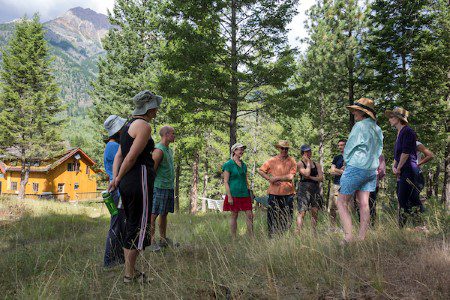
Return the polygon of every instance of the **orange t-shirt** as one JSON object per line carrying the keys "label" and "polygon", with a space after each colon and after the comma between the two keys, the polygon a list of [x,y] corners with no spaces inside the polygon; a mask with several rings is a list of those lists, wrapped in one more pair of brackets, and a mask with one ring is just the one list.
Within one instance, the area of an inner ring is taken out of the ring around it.
{"label": "orange t-shirt", "polygon": [[[278,155],[271,158],[262,165],[259,170],[267,174],[270,174],[275,177],[278,176],[285,176],[289,174],[295,175],[297,170],[297,165],[295,159],[289,156],[285,159],[280,159]],[[288,182],[281,182],[278,184],[270,184],[267,193],[275,195],[290,195],[295,194],[295,190],[294,185],[292,181]]]}

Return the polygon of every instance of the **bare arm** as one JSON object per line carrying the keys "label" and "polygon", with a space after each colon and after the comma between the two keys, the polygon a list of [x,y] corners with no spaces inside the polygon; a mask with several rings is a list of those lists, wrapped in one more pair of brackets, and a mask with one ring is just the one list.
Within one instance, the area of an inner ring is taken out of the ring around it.
{"label": "bare arm", "polygon": [[309,160],[308,159],[305,163],[306,165],[306,169],[303,164],[304,163],[299,162],[297,165],[297,167],[299,170],[300,175],[305,176],[303,177],[308,177],[310,176],[311,168],[311,164]]}
{"label": "bare arm", "polygon": [[116,153],[113,164],[113,178],[110,180],[113,180],[116,176],[117,178],[118,171],[119,173],[119,168],[123,160],[123,156],[121,151],[121,147],[119,147],[117,152]]}
{"label": "bare arm", "polygon": [[409,157],[409,154],[403,153],[402,153],[400,157],[400,162],[399,160],[396,170],[397,168],[397,173],[400,173],[400,171],[403,166]]}
{"label": "bare arm", "polygon": [[[136,161],[138,156],[144,149],[151,135],[151,129],[149,124],[143,122],[135,123],[134,127],[136,134],[134,140],[129,152],[123,160],[118,172],[115,176],[113,180],[110,185],[109,190],[113,190],[116,189],[124,175],[132,168]],[[114,165],[116,165],[116,159],[115,157]]]}
{"label": "bare arm", "polygon": [[271,177],[270,175],[264,172],[259,169],[257,171],[259,175],[268,181],[270,181]]}
{"label": "bare arm", "polygon": [[224,178],[224,182],[226,193],[228,197],[228,203],[232,205],[233,203],[233,199],[231,193],[230,187],[229,186],[229,182],[230,172],[226,171],[223,172]]}
{"label": "bare arm", "polygon": [[154,163],[154,168],[155,172],[156,172],[159,166],[159,165],[163,158],[163,151],[159,149],[154,149],[153,154],[152,152],[152,156]]}
{"label": "bare arm", "polygon": [[344,171],[343,170],[338,168],[333,164],[331,166],[331,175],[337,176],[342,175]]}
{"label": "bare arm", "polygon": [[418,164],[419,167],[423,165],[434,158],[434,153],[432,152],[422,144],[420,144],[416,149],[425,155],[420,161]]}

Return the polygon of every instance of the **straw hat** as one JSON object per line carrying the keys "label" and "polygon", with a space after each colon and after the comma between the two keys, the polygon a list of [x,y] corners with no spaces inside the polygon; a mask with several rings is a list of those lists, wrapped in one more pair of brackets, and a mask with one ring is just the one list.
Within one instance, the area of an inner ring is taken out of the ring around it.
{"label": "straw hat", "polygon": [[151,92],[147,90],[145,90],[140,92],[132,98],[135,105],[135,109],[132,114],[135,115],[144,115],[146,114],[148,110],[152,109],[157,108],[161,105],[162,101],[162,97],[158,95],[156,95]]}
{"label": "straw hat", "polygon": [[366,98],[361,98],[358,100],[352,105],[347,106],[348,109],[351,110],[359,110],[364,112],[368,115],[374,120],[376,120],[376,115],[374,107],[374,103],[373,100]]}
{"label": "straw hat", "polygon": [[401,107],[396,107],[392,110],[386,110],[385,113],[386,117],[388,117],[388,118],[392,116],[396,117],[405,122],[408,123],[407,117],[408,119],[409,115],[409,111],[408,111]]}
{"label": "straw hat", "polygon": [[291,147],[288,141],[286,140],[280,140],[275,146],[277,149],[282,148],[289,148]]}

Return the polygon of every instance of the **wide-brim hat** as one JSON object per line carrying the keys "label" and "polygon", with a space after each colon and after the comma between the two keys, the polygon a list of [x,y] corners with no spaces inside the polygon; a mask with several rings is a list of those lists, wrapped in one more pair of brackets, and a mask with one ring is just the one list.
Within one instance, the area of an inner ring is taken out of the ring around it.
{"label": "wide-brim hat", "polygon": [[236,143],[233,145],[232,146],[230,150],[231,154],[231,158],[232,157],[235,150],[239,148],[241,148],[246,149],[247,147],[241,143]]}
{"label": "wide-brim hat", "polygon": [[396,107],[392,110],[386,110],[385,113],[386,117],[388,117],[388,118],[392,116],[399,118],[399,119],[405,121],[403,122],[409,123],[407,118],[409,117],[409,111],[408,111],[401,107]]}
{"label": "wide-brim hat", "polygon": [[119,132],[126,122],[126,119],[120,117],[116,115],[111,115],[105,120],[104,124],[104,128],[108,131],[108,137],[110,137],[114,135],[118,132]]}
{"label": "wide-brim hat", "polygon": [[352,110],[359,110],[364,112],[368,115],[374,120],[376,120],[376,113],[374,107],[374,101],[368,98],[361,98],[358,100],[352,105],[347,106],[347,109]]}
{"label": "wide-brim hat", "polygon": [[290,148],[291,146],[287,140],[280,140],[276,145],[275,143],[275,148],[279,149],[280,148]]}
{"label": "wide-brim hat", "polygon": [[148,110],[152,109],[157,108],[161,105],[162,101],[162,97],[151,92],[147,90],[145,90],[140,92],[132,98],[135,105],[135,109],[132,114],[135,115],[142,115],[146,114]]}

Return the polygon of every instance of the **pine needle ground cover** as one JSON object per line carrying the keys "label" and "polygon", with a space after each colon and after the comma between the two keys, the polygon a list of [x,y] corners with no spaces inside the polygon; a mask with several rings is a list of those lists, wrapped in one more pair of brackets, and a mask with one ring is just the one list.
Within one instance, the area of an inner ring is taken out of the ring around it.
{"label": "pine needle ground cover", "polygon": [[21,201],[5,198],[0,200],[0,282],[2,297],[26,299],[34,298],[51,299],[93,298],[132,299],[144,298],[173,299],[209,299],[213,298],[256,299],[343,298],[425,298],[450,299],[450,279],[449,218],[438,205],[430,205],[426,216],[430,232],[427,234],[397,229],[393,216],[387,213],[381,214],[380,226],[371,231],[366,241],[347,246],[339,245],[341,236],[336,233],[328,233],[326,216],[322,213],[317,236],[311,234],[307,223],[300,238],[290,234],[271,240],[266,237],[265,211],[257,211],[255,215],[255,238],[250,240],[244,235],[245,226],[243,218],[239,219],[240,237],[232,243],[228,228],[228,213],[211,213],[195,216],[184,214],[169,215],[169,236],[180,243],[180,247],[157,253],[145,252],[137,266],[151,277],[151,283],[144,285],[137,284],[126,285],[122,283],[123,269],[103,270],[102,263],[105,239],[109,222],[107,211],[102,204],[75,204],[28,200]]}

